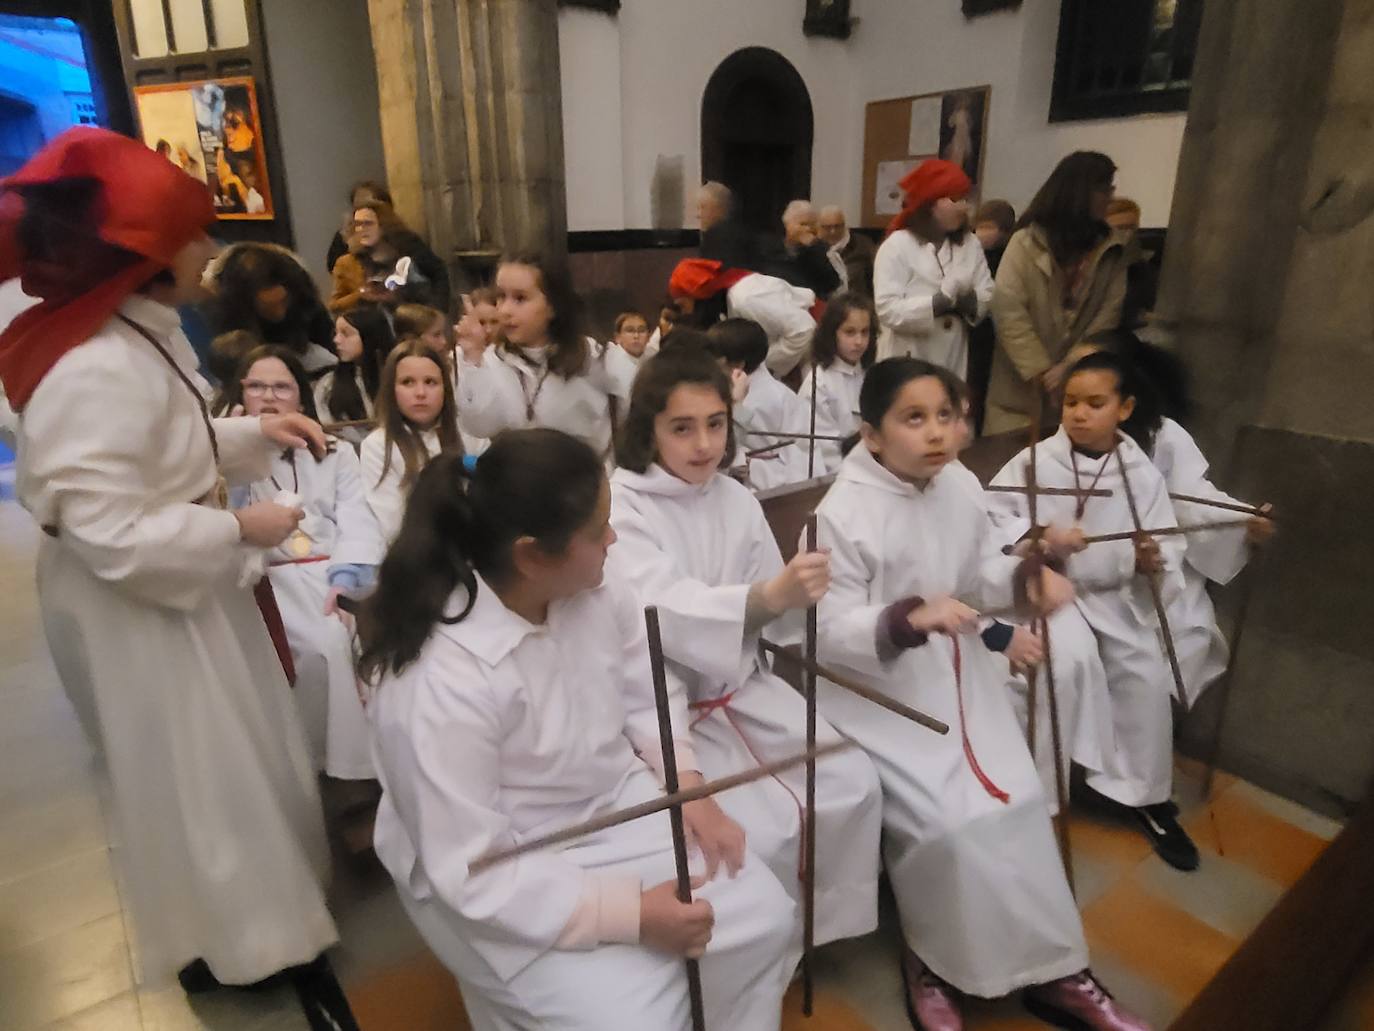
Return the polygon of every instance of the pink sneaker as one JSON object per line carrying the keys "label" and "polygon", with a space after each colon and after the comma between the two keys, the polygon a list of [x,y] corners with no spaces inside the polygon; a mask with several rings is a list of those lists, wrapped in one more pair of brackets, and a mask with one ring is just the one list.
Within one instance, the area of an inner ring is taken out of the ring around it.
{"label": "pink sneaker", "polygon": [[908,1018],[915,1031],[963,1031],[964,1025],[959,1007],[957,991],[924,966],[914,955],[908,952],[901,961],[904,995]]}
{"label": "pink sneaker", "polygon": [[1152,1031],[1147,1023],[1124,1010],[1087,969],[1079,973],[1027,989],[1023,997],[1025,1007],[1036,1017],[1054,1026],[1072,1031]]}

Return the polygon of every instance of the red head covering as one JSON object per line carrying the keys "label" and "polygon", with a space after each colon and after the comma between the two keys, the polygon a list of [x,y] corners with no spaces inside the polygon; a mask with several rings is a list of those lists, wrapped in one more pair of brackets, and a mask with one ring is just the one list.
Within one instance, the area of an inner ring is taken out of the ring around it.
{"label": "red head covering", "polygon": [[691,258],[681,260],[671,273],[668,286],[670,295],[675,298],[690,297],[696,300],[706,300],[723,290],[727,289],[752,273],[748,270],[725,268],[721,262],[709,259]]}
{"label": "red head covering", "polygon": [[889,223],[886,231],[887,235],[905,227],[909,218],[924,205],[942,198],[957,200],[967,196],[973,184],[961,167],[951,162],[940,159],[928,159],[907,174],[899,183],[904,195],[902,211]]}
{"label": "red head covering", "polygon": [[[62,356],[95,334],[128,297],[173,260],[215,217],[207,187],[141,143],[101,128],[76,126],[55,139],[12,176],[0,182],[0,283],[20,276],[25,293],[42,301],[22,313],[0,335],[0,376],[12,407],[21,410],[43,377]],[[24,188],[65,183],[94,182],[97,197],[79,230],[92,244],[70,264],[57,265],[26,253],[19,232],[25,209]]]}

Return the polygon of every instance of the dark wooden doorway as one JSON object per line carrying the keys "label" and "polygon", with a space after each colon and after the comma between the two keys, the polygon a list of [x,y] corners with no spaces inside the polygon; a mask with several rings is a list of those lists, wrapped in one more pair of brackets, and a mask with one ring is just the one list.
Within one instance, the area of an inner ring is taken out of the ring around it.
{"label": "dark wooden doorway", "polygon": [[810,196],[814,118],[807,86],[793,65],[774,50],[752,46],[733,53],[720,64],[707,83],[702,100],[701,154],[703,179],[721,181],[735,192],[738,218],[749,228],[765,233],[781,233],[780,216],[789,200]]}

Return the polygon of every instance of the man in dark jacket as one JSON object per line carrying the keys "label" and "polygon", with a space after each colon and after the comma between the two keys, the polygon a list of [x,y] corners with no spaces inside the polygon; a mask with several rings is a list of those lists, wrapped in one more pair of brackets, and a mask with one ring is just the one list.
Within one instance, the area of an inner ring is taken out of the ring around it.
{"label": "man in dark jacket", "polygon": [[839,269],[844,267],[837,257],[832,261],[828,245],[818,237],[818,222],[815,208],[807,200],[794,200],[787,205],[782,217],[784,232],[783,238],[766,251],[760,271],[784,280],[790,284],[812,290],[819,300],[825,300],[843,285]]}
{"label": "man in dark jacket", "polygon": [[873,274],[876,246],[869,237],[850,232],[843,209],[835,204],[820,209],[818,228],[818,236],[844,264],[847,279],[846,286],[848,290],[871,298],[873,294]]}
{"label": "man in dark jacket", "polygon": [[697,200],[697,212],[701,235],[699,253],[702,258],[719,261],[728,268],[742,268],[758,271],[757,253],[752,234],[733,217],[733,195],[727,187],[717,182],[707,182],[700,189]]}

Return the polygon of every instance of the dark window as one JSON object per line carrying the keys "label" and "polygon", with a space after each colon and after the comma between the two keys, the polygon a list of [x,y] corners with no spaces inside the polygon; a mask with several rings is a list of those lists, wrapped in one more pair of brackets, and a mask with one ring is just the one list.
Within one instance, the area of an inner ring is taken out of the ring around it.
{"label": "dark window", "polygon": [[617,13],[621,5],[621,0],[558,0],[560,6],[579,7],[601,11],[611,14]]}
{"label": "dark window", "polygon": [[1204,0],[1063,0],[1049,121],[1104,118],[1153,112],[1186,111]]}

